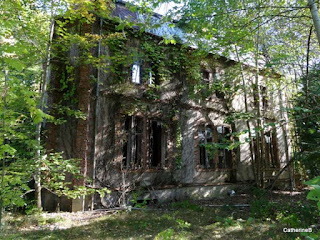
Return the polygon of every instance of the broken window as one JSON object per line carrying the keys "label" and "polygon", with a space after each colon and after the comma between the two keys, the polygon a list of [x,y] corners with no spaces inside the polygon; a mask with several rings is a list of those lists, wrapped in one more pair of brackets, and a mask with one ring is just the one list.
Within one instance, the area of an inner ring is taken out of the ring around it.
{"label": "broken window", "polygon": [[201,126],[198,131],[199,150],[200,156],[199,163],[200,167],[205,168],[214,168],[214,153],[209,151],[208,148],[208,144],[213,143],[213,132],[211,128],[207,126]]}
{"label": "broken window", "polygon": [[142,166],[142,155],[143,133],[143,119],[142,117],[134,116],[128,116],[125,120],[124,129],[126,132],[127,137],[126,141],[123,145],[123,166],[128,169],[134,169],[141,168]]}
{"label": "broken window", "polygon": [[279,163],[278,152],[276,136],[276,131],[274,130],[267,132],[264,134],[265,150],[265,155],[267,166],[273,168],[279,167]]}
{"label": "broken window", "polygon": [[151,122],[150,120],[149,133],[149,152],[150,166],[153,167],[157,167],[164,166],[166,154],[166,138],[164,128],[162,123],[158,121],[152,120]]}
{"label": "broken window", "polygon": [[231,150],[226,149],[229,143],[230,139],[230,129],[226,127],[222,126],[218,126],[217,128],[213,128],[208,126],[200,126],[198,130],[198,136],[199,158],[199,167],[208,169],[209,168],[215,168],[216,166],[220,169],[231,168],[232,159],[232,155]]}
{"label": "broken window", "polygon": [[227,168],[231,168],[232,157],[232,153],[231,150],[227,149],[226,148],[229,143],[230,139],[230,130],[228,127],[220,126],[219,126],[217,127],[218,143],[222,145],[221,146],[218,150],[218,168],[221,169]]}
{"label": "broken window", "polygon": [[141,78],[141,66],[139,62],[135,62],[132,67],[132,82],[137,84],[141,84],[142,83]]}
{"label": "broken window", "polygon": [[[166,167],[167,143],[167,137],[165,129],[163,125],[160,121],[152,120],[147,121],[146,117],[132,116],[127,116],[124,122],[124,130],[126,134],[126,138],[122,146],[122,164],[124,169],[142,169],[143,167],[152,168]],[[147,147],[144,146],[149,146],[149,150]]]}

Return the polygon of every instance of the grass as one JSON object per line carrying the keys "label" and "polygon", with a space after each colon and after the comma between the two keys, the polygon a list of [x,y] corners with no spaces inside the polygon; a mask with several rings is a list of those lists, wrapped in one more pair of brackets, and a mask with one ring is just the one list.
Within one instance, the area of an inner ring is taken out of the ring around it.
{"label": "grass", "polygon": [[[63,216],[55,215],[55,218],[40,215],[34,216],[11,217],[11,221],[7,219],[7,227],[0,237],[0,239],[70,239],[165,239],[305,239],[298,233],[283,233],[283,227],[297,227],[310,226],[310,224],[319,222],[319,217],[313,207],[297,202],[291,207],[271,202],[264,203],[259,209],[252,201],[252,208],[237,208],[228,206],[222,207],[207,207],[186,201],[174,203],[161,209],[150,209],[128,212],[124,211],[120,211],[113,214],[104,214],[97,218],[91,219],[83,223],[79,222],[71,221],[67,214]],[[66,227],[66,229],[49,229],[53,225]],[[263,198],[253,200],[258,201],[263,202]],[[36,225],[34,228],[26,226],[29,221],[29,226]]]}

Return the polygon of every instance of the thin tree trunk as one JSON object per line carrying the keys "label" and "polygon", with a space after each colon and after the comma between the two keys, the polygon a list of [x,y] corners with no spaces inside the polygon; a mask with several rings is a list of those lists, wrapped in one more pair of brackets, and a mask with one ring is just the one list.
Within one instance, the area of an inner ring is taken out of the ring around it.
{"label": "thin tree trunk", "polygon": [[[43,69],[42,85],[40,91],[41,91],[39,109],[44,112],[45,103],[45,99],[47,90],[47,86],[49,81],[49,76],[48,71],[50,62],[52,41],[54,30],[54,24],[55,22],[52,16],[50,26],[49,39],[47,48],[46,52],[46,56],[45,63]],[[36,170],[34,175],[35,185],[35,196],[37,204],[37,208],[40,210],[42,209],[41,192],[41,169],[40,171],[41,165],[41,130],[42,122],[41,122],[36,125],[36,140],[38,144],[38,148],[36,152]]]}
{"label": "thin tree trunk", "polygon": [[[99,105],[99,97],[100,83],[100,79],[101,71],[100,67],[98,67],[97,78],[96,93],[96,97],[95,116],[96,120],[95,121],[95,126],[94,145],[94,152],[92,172],[92,186],[95,187],[95,182],[96,173],[95,169],[96,167],[96,163],[98,151],[96,147],[96,138],[98,134],[98,124],[97,117],[99,113],[99,109],[98,111]],[[101,54],[101,40],[103,23],[103,19],[101,17],[100,19],[100,24],[99,35],[100,37],[98,47],[98,59],[100,58]],[[94,208],[94,194],[95,196],[94,192],[92,195],[91,202],[91,209],[93,212]]]}
{"label": "thin tree trunk", "polygon": [[[293,164],[288,164],[291,163],[290,159],[289,153],[289,149],[287,133],[287,123],[284,124],[281,124],[282,134],[283,132],[283,138],[285,150],[286,163],[289,165],[289,175],[290,183],[290,189],[293,190],[294,186],[293,170],[292,165]],[[285,117],[283,111],[282,90],[279,90],[280,104],[280,113],[281,119],[284,119]],[[287,122],[287,118],[286,121]]]}
{"label": "thin tree trunk", "polygon": [[[5,168],[5,152],[3,152],[2,165],[1,180],[0,199],[0,230],[1,228],[2,224],[2,220],[3,202],[3,192],[4,186]],[[3,146],[5,143],[5,126],[6,106],[7,85],[8,75],[8,71],[6,70],[4,71],[5,77],[4,87],[3,100],[3,120],[2,124],[3,132]]]}
{"label": "thin tree trunk", "polygon": [[[253,90],[257,97],[256,102],[256,116],[257,122],[256,139],[256,143],[257,147],[256,156],[257,172],[258,186],[263,186],[263,174],[262,167],[263,139],[263,131],[259,129],[261,129],[261,120],[260,99],[259,78],[259,66],[258,62],[259,58],[259,52],[260,30],[260,23],[258,23],[257,31],[256,33],[255,48],[256,46],[255,53],[255,86]],[[260,6],[260,1],[257,2],[258,6]],[[257,14],[260,15],[260,12]],[[261,132],[262,134],[259,133]]]}
{"label": "thin tree trunk", "polygon": [[[306,105],[308,105],[309,95],[309,77],[309,61],[310,49],[310,45],[312,32],[313,24],[310,28],[308,39],[307,46],[307,54],[306,58],[307,62],[306,71],[306,76],[305,89],[305,93]],[[309,119],[308,114],[309,116],[309,113],[305,113],[307,114],[306,123],[308,126]]]}
{"label": "thin tree trunk", "polygon": [[[246,120],[246,124],[250,141],[249,143],[250,155],[251,162],[252,168],[253,173],[256,184],[257,183],[256,168],[254,161],[253,147],[252,144],[252,136],[251,131],[250,124],[249,120]],[[237,47],[236,45],[235,48],[237,59],[240,65],[240,69],[241,73],[242,82],[244,93],[244,99],[245,109],[245,113],[249,113],[248,108],[247,94],[247,90],[245,84],[245,79],[244,75],[243,66],[241,63]]]}
{"label": "thin tree trunk", "polygon": [[310,28],[307,44],[307,50],[306,61],[307,63],[306,68],[306,99],[308,99],[309,85],[309,78],[308,80],[309,74],[309,63],[310,47],[311,38],[313,26],[313,24]]}
{"label": "thin tree trunk", "polygon": [[320,21],[319,14],[316,4],[314,0],[308,0],[308,6],[309,6],[313,21],[313,22],[315,29],[317,37],[317,39],[320,46]]}
{"label": "thin tree trunk", "polygon": [[257,127],[256,134],[256,141],[257,149],[256,153],[257,173],[258,182],[259,186],[263,187],[264,178],[263,163],[263,144],[264,140],[263,138],[264,134],[263,134],[261,118],[260,99],[259,78],[259,67],[258,63],[259,53],[259,27],[258,29],[256,39],[255,63],[255,69],[256,67],[255,76],[255,89],[252,90],[254,90],[257,97],[256,102]]}

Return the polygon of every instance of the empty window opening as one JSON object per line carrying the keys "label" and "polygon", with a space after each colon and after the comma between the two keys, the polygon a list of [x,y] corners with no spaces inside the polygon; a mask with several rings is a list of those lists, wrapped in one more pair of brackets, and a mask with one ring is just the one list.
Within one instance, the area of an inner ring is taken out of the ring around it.
{"label": "empty window opening", "polygon": [[207,85],[208,87],[210,84],[210,73],[208,71],[204,70],[202,70],[202,77],[203,83]]}
{"label": "empty window opening", "polygon": [[198,133],[199,148],[200,158],[200,162],[199,163],[200,167],[205,168],[213,168],[214,166],[214,153],[209,151],[208,148],[209,146],[207,145],[213,142],[213,137],[212,128],[203,126],[199,128]]}
{"label": "empty window opening", "polygon": [[157,121],[150,121],[150,125],[149,146],[149,151],[150,163],[151,167],[159,167],[164,165],[166,150],[166,144],[164,130],[162,123]]}
{"label": "empty window opening", "polygon": [[124,131],[125,130],[127,135],[127,139],[125,143],[123,145],[123,166],[128,169],[134,169],[141,168],[142,166],[142,158],[143,128],[143,118],[135,116],[128,116],[125,121]]}

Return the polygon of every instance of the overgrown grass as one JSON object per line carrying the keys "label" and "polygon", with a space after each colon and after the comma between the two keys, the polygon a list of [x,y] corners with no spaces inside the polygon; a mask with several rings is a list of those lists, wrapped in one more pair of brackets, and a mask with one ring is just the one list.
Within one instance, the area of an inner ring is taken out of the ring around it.
{"label": "overgrown grass", "polygon": [[[89,224],[58,230],[41,229],[36,231],[18,231],[20,222],[16,224],[12,221],[6,225],[12,225],[11,228],[2,234],[1,239],[113,239],[225,239],[305,239],[300,233],[283,233],[283,227],[289,227],[296,228],[309,227],[314,224],[319,223],[319,214],[314,205],[304,202],[305,203],[298,202],[294,205],[287,205],[270,201],[263,195],[254,195],[250,208],[239,208],[229,206],[212,208],[202,206],[186,201],[174,203],[170,205],[169,210],[159,209],[148,209],[140,211],[130,211],[132,212],[121,211],[114,214],[105,215],[99,219],[91,220]],[[63,219],[58,219],[62,223],[63,225]],[[37,224],[41,224],[40,220]]]}

